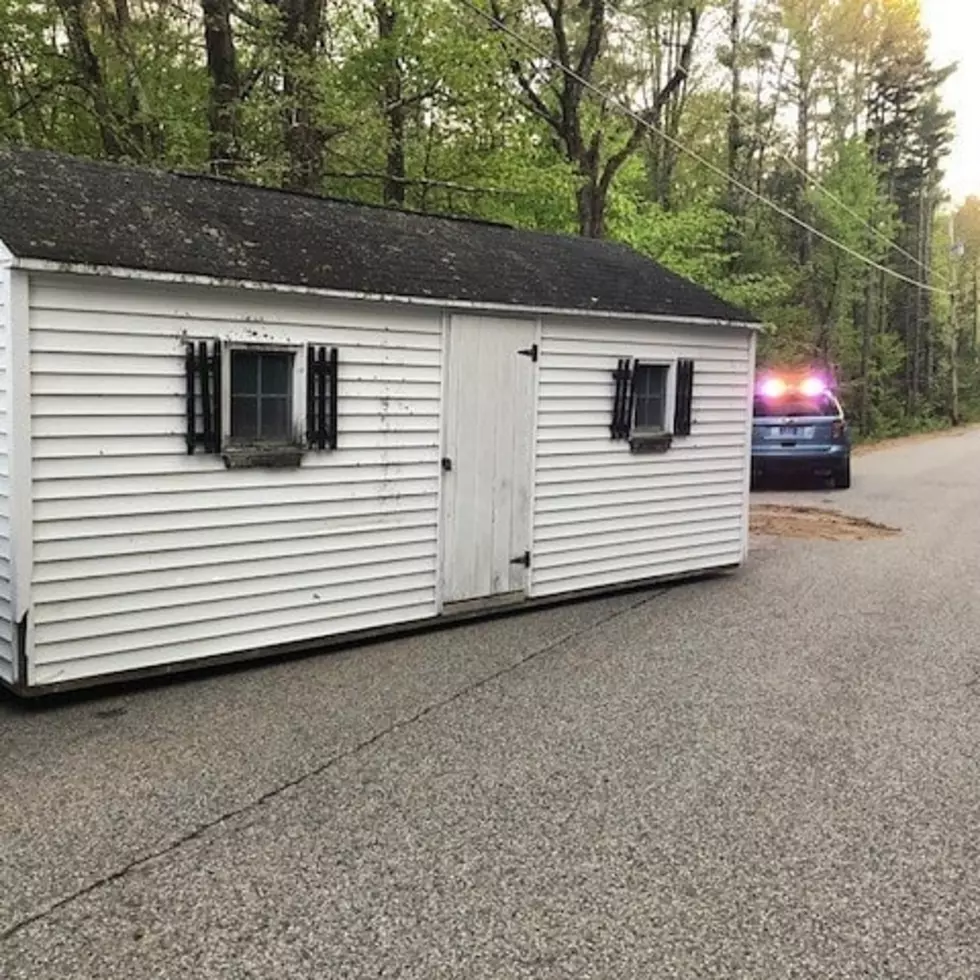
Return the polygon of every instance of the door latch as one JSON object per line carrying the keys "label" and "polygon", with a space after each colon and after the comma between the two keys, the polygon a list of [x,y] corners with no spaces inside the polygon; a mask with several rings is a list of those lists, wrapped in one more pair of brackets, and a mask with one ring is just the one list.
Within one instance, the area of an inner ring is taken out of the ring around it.
{"label": "door latch", "polygon": [[530,568],[531,564],[531,555],[530,551],[525,551],[522,555],[511,560],[509,564],[516,565],[521,565],[526,568]]}

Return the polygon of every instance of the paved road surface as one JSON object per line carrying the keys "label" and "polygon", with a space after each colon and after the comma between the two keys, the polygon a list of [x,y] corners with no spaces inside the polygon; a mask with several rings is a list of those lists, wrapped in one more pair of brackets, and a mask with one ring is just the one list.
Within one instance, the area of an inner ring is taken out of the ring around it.
{"label": "paved road surface", "polygon": [[857,543],[760,540],[749,567],[736,577],[650,594],[635,594],[299,661],[33,711],[0,700],[0,977],[15,978],[500,978],[838,978],[976,979],[980,968],[980,431],[862,457],[852,492],[800,495],[903,528],[897,539]]}

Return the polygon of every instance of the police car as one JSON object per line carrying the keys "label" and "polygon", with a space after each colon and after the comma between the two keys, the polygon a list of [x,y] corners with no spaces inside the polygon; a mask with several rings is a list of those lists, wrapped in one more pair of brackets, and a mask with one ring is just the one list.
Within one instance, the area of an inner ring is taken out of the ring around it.
{"label": "police car", "polygon": [[797,375],[782,373],[768,373],[760,377],[755,390],[752,447],[752,479],[755,486],[768,477],[793,475],[829,478],[837,488],[845,489],[851,486],[851,437],[843,409],[826,378],[816,373]]}

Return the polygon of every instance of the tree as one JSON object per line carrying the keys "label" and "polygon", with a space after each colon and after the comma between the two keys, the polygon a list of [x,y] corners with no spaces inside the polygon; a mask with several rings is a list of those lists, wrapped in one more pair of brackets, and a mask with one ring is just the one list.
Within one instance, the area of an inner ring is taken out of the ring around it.
{"label": "tree", "polygon": [[[530,111],[550,128],[556,148],[579,172],[581,182],[576,195],[579,233],[591,237],[603,237],[611,185],[624,164],[638,151],[673,96],[686,84],[691,67],[701,14],[700,4],[684,4],[687,29],[674,72],[656,93],[651,104],[628,127],[609,113],[606,105],[593,99],[586,85],[601,78],[602,58],[607,45],[608,22],[605,0],[586,0],[569,6],[565,0],[542,0],[551,47],[558,66],[542,63],[505,39],[515,80]],[[499,0],[493,0],[492,8],[498,24],[505,26],[515,24],[528,30],[518,12],[505,13]]]}
{"label": "tree", "polygon": [[209,159],[212,170],[217,174],[230,175],[235,172],[240,162],[238,139],[240,108],[242,94],[236,47],[231,18],[233,5],[232,0],[201,0],[204,20],[205,45],[210,84],[208,112],[209,130]]}

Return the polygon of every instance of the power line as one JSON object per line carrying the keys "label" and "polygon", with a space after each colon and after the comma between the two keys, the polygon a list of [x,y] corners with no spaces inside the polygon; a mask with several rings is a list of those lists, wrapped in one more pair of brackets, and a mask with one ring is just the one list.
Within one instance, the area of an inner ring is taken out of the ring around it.
{"label": "power line", "polygon": [[896,279],[918,288],[938,293],[944,290],[900,273],[866,256],[815,227],[793,213],[727,173],[715,164],[647,120],[625,103],[596,85],[576,71],[563,64],[538,45],[519,34],[492,13],[485,10],[471,0],[456,0],[463,6],[537,56],[541,58],[613,107],[625,114],[637,124],[660,137],[693,160],[791,222],[864,264]]}
{"label": "power line", "polygon": [[[770,144],[769,148],[775,156],[787,164],[810,184],[832,202],[867,229],[877,238],[891,248],[910,260],[928,276],[935,274],[941,281],[948,282],[945,276],[934,272],[928,265],[901,246],[837,196],[813,175],[789,156]],[[747,126],[746,119],[730,107],[725,107],[725,113],[741,125]],[[625,17],[631,16],[607,1],[606,9]]]}

